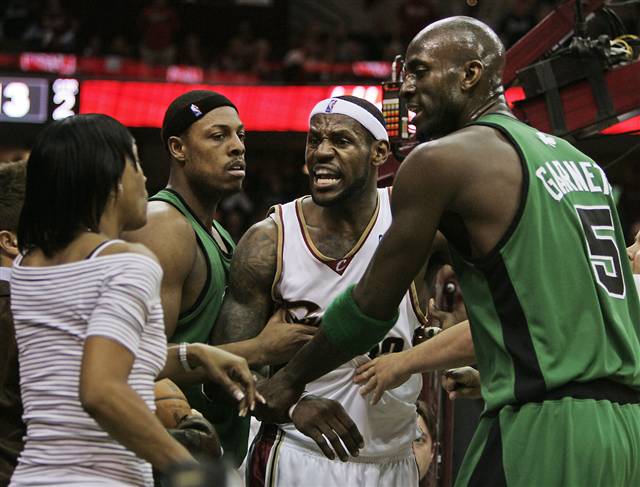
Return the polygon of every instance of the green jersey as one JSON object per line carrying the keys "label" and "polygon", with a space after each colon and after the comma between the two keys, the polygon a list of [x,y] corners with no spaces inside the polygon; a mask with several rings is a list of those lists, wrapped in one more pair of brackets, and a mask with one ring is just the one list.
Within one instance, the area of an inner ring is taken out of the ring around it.
{"label": "green jersey", "polygon": [[[171,343],[209,343],[211,332],[221,308],[227,283],[232,253],[235,247],[233,240],[226,230],[214,220],[212,224],[225,243],[228,253],[222,250],[212,236],[211,231],[197,217],[178,193],[170,189],[163,189],[151,198],[150,201],[163,201],[172,205],[188,220],[194,230],[198,244],[204,254],[207,267],[207,279],[204,287],[193,306],[179,315],[176,329],[172,337],[167,337]],[[214,424],[225,451],[225,456],[230,458],[238,466],[246,454],[249,423],[248,419],[238,417],[237,407],[222,404],[210,401],[203,395],[201,385],[182,388],[192,407],[199,411]]]}
{"label": "green jersey", "polygon": [[473,259],[460,249],[452,248],[452,256],[467,307],[487,411],[494,411],[507,404],[521,404],[543,400],[549,394],[574,384],[583,385],[604,379],[636,390],[640,389],[640,308],[610,185],[603,170],[592,160],[564,140],[541,132],[505,115],[491,114],[480,118],[474,124],[491,126],[498,130],[509,140],[519,153],[523,171],[522,197],[516,218],[493,251],[481,259]]}

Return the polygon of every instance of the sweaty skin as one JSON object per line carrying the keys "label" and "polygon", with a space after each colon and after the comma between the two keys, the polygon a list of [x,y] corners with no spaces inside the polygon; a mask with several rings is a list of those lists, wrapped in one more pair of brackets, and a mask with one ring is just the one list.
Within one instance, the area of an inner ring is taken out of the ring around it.
{"label": "sweaty skin", "polygon": [[[505,101],[496,73],[501,72],[504,61],[504,51],[497,37],[487,28],[464,18],[451,18],[424,29],[410,44],[406,53],[407,71],[401,94],[418,113],[418,123],[442,138],[423,144],[414,149],[401,166],[396,176],[392,198],[393,223],[383,238],[364,276],[353,292],[353,298],[365,315],[382,320],[391,319],[411,279],[428,257],[436,231],[439,227],[451,242],[470,248],[471,255],[479,258],[494,248],[515,217],[521,196],[523,175],[517,152],[501,134],[489,127],[464,126],[482,114],[499,113],[512,116]],[[278,418],[302,391],[305,383],[323,374],[352,357],[340,352],[330,343],[321,329],[315,338],[263,387],[269,406],[264,417]],[[460,241],[459,235],[465,235],[466,244]],[[444,218],[448,224],[440,226]]]}
{"label": "sweaty skin", "polygon": [[[386,142],[375,141],[358,122],[344,115],[316,115],[312,120],[307,142],[306,157],[312,197],[303,201],[302,208],[310,238],[323,255],[338,260],[343,258],[356,244],[369,223],[377,205],[377,167],[385,161],[388,155],[388,146]],[[251,227],[239,241],[231,267],[229,286],[218,322],[213,333],[213,343],[229,343],[250,338],[266,331],[263,327],[275,307],[287,304],[274,301],[272,287],[277,271],[277,224],[269,217]],[[326,456],[333,459],[335,454],[345,462],[348,457],[338,438],[345,444],[352,455],[357,454],[357,448],[362,445],[362,438],[357,428],[339,403],[326,399],[309,397],[292,419],[300,431],[314,439]],[[317,326],[285,324],[278,322],[278,326],[288,330],[297,338],[286,351],[270,358],[270,363],[285,363],[317,332]],[[269,355],[273,346],[267,344],[262,349],[263,353]],[[338,423],[345,427],[336,429],[331,426]],[[327,442],[321,432],[326,432]]]}

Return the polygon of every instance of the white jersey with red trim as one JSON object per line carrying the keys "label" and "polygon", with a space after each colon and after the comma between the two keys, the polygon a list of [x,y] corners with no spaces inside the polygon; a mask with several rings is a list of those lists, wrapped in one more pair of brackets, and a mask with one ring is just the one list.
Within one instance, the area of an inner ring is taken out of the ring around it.
{"label": "white jersey with red trim", "polygon": [[[290,322],[318,324],[326,308],[337,295],[361,279],[383,235],[391,224],[390,196],[388,189],[378,189],[378,203],[374,214],[354,248],[342,259],[337,260],[326,257],[317,249],[308,234],[302,208],[303,198],[276,207],[271,216],[278,225],[278,266],[273,288],[273,298],[287,309]],[[417,436],[415,403],[422,386],[421,375],[413,375],[405,384],[384,394],[377,406],[369,405],[369,398],[362,397],[352,379],[356,368],[380,353],[397,352],[411,347],[414,330],[419,327],[424,316],[420,313],[413,289],[404,296],[399,308],[399,318],[396,324],[370,354],[359,356],[307,385],[306,392],[340,402],[362,433],[365,445],[359,456],[387,457],[407,447]],[[295,429],[292,424],[281,425],[285,437],[298,444],[320,452],[315,442]]]}

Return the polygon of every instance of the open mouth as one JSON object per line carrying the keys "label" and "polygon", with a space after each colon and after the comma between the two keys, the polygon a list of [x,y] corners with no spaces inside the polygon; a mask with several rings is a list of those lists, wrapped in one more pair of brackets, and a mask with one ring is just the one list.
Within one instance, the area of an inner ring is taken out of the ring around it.
{"label": "open mouth", "polygon": [[332,188],[338,185],[342,178],[341,174],[334,170],[326,168],[315,168],[312,172],[312,176],[313,184],[316,188],[321,189],[327,189]]}
{"label": "open mouth", "polygon": [[417,118],[421,115],[422,111],[421,107],[419,105],[413,104],[409,104],[408,103],[407,108],[409,111],[409,121],[411,122],[416,118]]}
{"label": "open mouth", "polygon": [[238,177],[244,177],[245,175],[246,165],[244,161],[239,160],[234,162],[230,165],[227,167],[227,171],[231,174]]}

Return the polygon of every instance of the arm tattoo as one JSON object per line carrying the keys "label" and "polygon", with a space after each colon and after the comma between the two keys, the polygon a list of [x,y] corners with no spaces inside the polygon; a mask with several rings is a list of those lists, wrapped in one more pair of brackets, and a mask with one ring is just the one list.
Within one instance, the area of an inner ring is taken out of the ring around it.
{"label": "arm tattoo", "polygon": [[231,264],[229,285],[220,314],[212,333],[213,344],[231,343],[252,338],[259,334],[273,310],[273,304],[271,296],[271,286],[276,273],[277,231],[275,222],[268,218],[250,228],[239,242]]}

